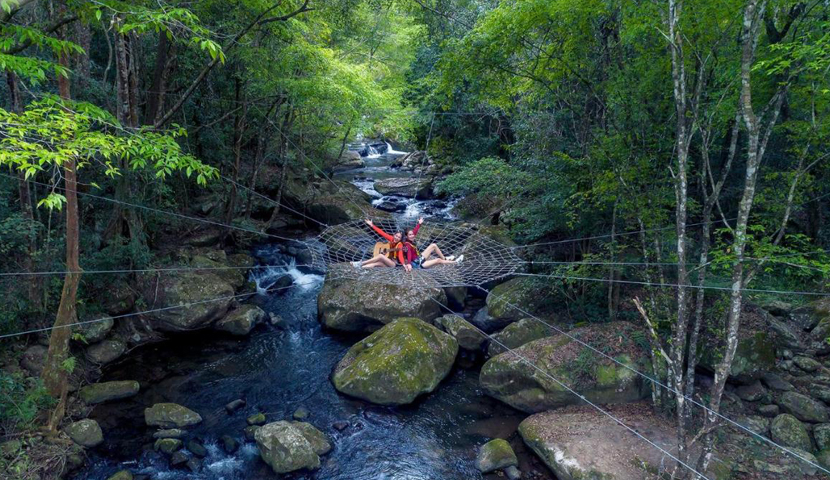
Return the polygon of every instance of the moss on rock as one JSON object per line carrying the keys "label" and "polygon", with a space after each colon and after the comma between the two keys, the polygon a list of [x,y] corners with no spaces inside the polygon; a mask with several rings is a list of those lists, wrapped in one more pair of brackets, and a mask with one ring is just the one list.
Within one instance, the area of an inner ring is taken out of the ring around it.
{"label": "moss on rock", "polygon": [[487,297],[486,302],[488,313],[492,318],[510,319],[517,320],[527,317],[528,313],[535,314],[542,309],[548,296],[544,294],[544,285],[534,278],[520,277],[512,279],[493,288]]}

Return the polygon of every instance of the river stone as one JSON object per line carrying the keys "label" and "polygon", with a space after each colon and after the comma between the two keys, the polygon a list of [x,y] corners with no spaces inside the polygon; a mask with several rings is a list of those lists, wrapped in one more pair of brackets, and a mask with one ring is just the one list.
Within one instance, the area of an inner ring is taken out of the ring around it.
{"label": "river stone", "polygon": [[198,441],[194,439],[190,439],[186,444],[186,448],[194,455],[202,458],[207,456],[207,449]]}
{"label": "river stone", "polygon": [[773,419],[770,426],[771,438],[776,442],[788,447],[800,448],[807,451],[811,450],[811,442],[806,427],[797,418],[789,414],[785,413],[778,416]]}
{"label": "river stone", "polygon": [[466,301],[467,291],[467,287],[445,287],[444,290],[448,300],[448,306],[454,309],[460,310],[464,308]]}
{"label": "river stone", "polygon": [[185,430],[179,429],[164,429],[156,431],[153,435],[153,438],[159,439],[164,438],[180,438],[184,437],[187,433]]}
{"label": "river stone", "polygon": [[488,338],[471,324],[462,318],[456,315],[445,315],[435,320],[436,326],[456,338],[460,347],[467,350],[476,351],[480,350],[482,346]]}
{"label": "river stone", "polygon": [[374,189],[382,195],[386,196],[390,195],[420,199],[427,199],[431,198],[432,182],[430,178],[423,177],[419,178],[413,177],[396,177],[376,180],[374,183]]}
{"label": "river stone", "polygon": [[107,480],[133,480],[134,477],[133,477],[132,473],[127,470],[122,470],[107,478]]}
{"label": "river stone", "polygon": [[[636,373],[606,358],[593,353],[564,335],[555,335],[530,342],[514,350],[517,354],[535,364],[539,369],[529,368],[523,359],[509,352],[502,353],[488,360],[481,369],[480,384],[485,393],[522,411],[532,413],[580,403],[581,399],[555,381],[551,377],[579,392],[592,402],[604,404],[632,402],[647,397],[648,390]],[[606,346],[607,354],[634,371],[650,371],[648,356],[632,338],[646,334],[640,328],[626,322],[613,322],[582,327],[571,331],[570,335],[590,344]],[[549,377],[539,371],[548,372]]]}
{"label": "river stone", "polygon": [[246,420],[249,425],[264,425],[266,422],[266,418],[264,413],[259,412],[255,414],[248,416]]}
{"label": "river stone", "polygon": [[823,342],[827,342],[828,338],[830,338],[830,316],[822,318],[814,329],[810,332],[810,336],[814,341]]}
{"label": "river stone", "polygon": [[164,452],[162,453],[170,454],[182,448],[183,443],[182,440],[173,438],[164,438],[162,439],[158,439],[154,444],[154,450]]}
{"label": "river stone", "polygon": [[524,277],[518,277],[494,287],[487,296],[486,303],[489,315],[494,318],[505,319],[516,321],[526,317],[530,314],[537,314],[544,305],[547,298],[544,285],[536,279]]}
{"label": "river stone", "polygon": [[830,448],[830,424],[820,424],[814,426],[813,431],[813,436],[815,440],[817,446],[819,450],[822,450]]}
{"label": "river stone", "polygon": [[826,406],[821,402],[815,400],[805,395],[792,391],[783,394],[777,402],[784,412],[791,414],[800,420],[815,423],[825,423],[830,421],[830,417]]}
{"label": "river stone", "polygon": [[494,439],[483,445],[479,450],[475,464],[477,469],[484,474],[510,466],[514,466],[518,465],[518,460],[513,450],[508,442],[502,439]]}
{"label": "river stone", "polygon": [[303,420],[308,418],[310,414],[310,412],[306,408],[301,406],[296,409],[293,413],[292,417],[296,420]]}
{"label": "river stone", "polygon": [[105,340],[98,343],[94,344],[87,348],[86,353],[87,358],[94,363],[103,365],[104,364],[109,363],[119,358],[125,353],[127,346],[123,341],[115,339]]}
{"label": "river stone", "polygon": [[108,316],[100,316],[88,319],[89,323],[78,325],[72,327],[73,334],[80,334],[83,338],[83,343],[90,344],[102,341],[114,326],[114,320]]}
{"label": "river stone", "polygon": [[255,439],[255,434],[257,430],[262,427],[259,425],[251,425],[243,429],[243,432],[246,440],[250,441],[254,441]]}
{"label": "river stone", "polygon": [[231,414],[243,407],[246,406],[246,401],[242,399],[237,399],[225,405],[225,408],[228,414]]}
{"label": "river stone", "polygon": [[112,400],[116,400],[130,397],[137,394],[140,387],[138,381],[127,380],[125,381],[116,381],[104,382],[88,385],[81,388],[79,392],[80,397],[86,404],[97,404]]}
{"label": "river stone", "polygon": [[769,405],[763,405],[758,407],[758,413],[762,416],[769,418],[773,418],[777,416],[780,412],[780,408],[774,404]]}
{"label": "river stone", "polygon": [[249,304],[245,304],[231,311],[223,318],[217,321],[214,325],[215,329],[228,332],[234,335],[244,336],[248,334],[256,325],[265,321],[267,314],[258,306]]}
{"label": "river stone", "polygon": [[173,403],[158,403],[144,410],[146,424],[150,426],[158,426],[164,428],[180,428],[195,425],[202,421],[202,417],[197,413],[183,406]]}
{"label": "river stone", "polygon": [[821,364],[817,361],[809,357],[803,356],[796,356],[793,360],[794,364],[804,371],[809,372],[813,372],[821,368]]}
{"label": "river stone", "polygon": [[175,273],[161,276],[157,286],[155,276],[145,279],[145,298],[155,299],[154,305],[158,309],[170,307],[185,306],[151,313],[148,317],[155,328],[162,331],[186,331],[204,328],[224,316],[233,301],[234,287],[212,272],[202,271]]}
{"label": "river stone", "polygon": [[335,368],[332,378],[335,388],[342,393],[382,405],[398,405],[411,403],[419,395],[430,392],[445,378],[451,369],[458,351],[458,343],[455,338],[416,318],[399,318],[352,346]]}
{"label": "river stone", "polygon": [[313,470],[320,467],[320,458],[315,452],[312,445],[300,429],[288,422],[278,421],[260,427],[255,434],[256,443],[262,458],[276,473],[281,474],[303,469]]}
{"label": "river stone", "polygon": [[[234,438],[228,435],[223,435],[220,439],[222,443],[223,448],[226,453],[231,454],[235,453],[238,449],[239,445],[238,441]],[[256,428],[261,428],[260,426]]]}
{"label": "river stone", "polygon": [[[736,418],[736,422],[742,426],[759,435],[768,436],[770,424],[770,420],[767,418],[759,416],[749,415],[751,416],[740,416]],[[739,427],[732,427],[738,429],[738,428]]]}
{"label": "river stone", "polygon": [[786,381],[778,375],[770,372],[768,372],[763,374],[762,379],[765,384],[771,389],[777,391],[790,391],[794,389],[793,385]]}
{"label": "river stone", "polygon": [[503,329],[507,326],[511,324],[514,320],[510,318],[495,318],[490,316],[486,306],[477,311],[475,315],[470,319],[470,323],[472,324],[486,333],[490,334]]}
{"label": "river stone", "polygon": [[319,320],[327,327],[345,331],[374,331],[399,317],[416,317],[426,322],[430,322],[441,315],[440,304],[447,304],[446,295],[442,289],[419,288],[415,289],[405,286],[380,284],[372,282],[365,282],[327,279],[318,297]]}
{"label": "river stone", "polygon": [[756,381],[752,383],[753,384],[740,386],[736,389],[736,393],[738,397],[745,401],[753,402],[759,400],[765,396],[766,392],[760,381]]}
{"label": "river stone", "polygon": [[215,250],[222,253],[221,257],[212,259],[205,255],[195,255],[190,259],[189,266],[196,268],[203,268],[206,270],[197,271],[197,273],[210,273],[215,275],[234,288],[237,289],[241,288],[245,282],[244,270],[236,268],[227,268],[232,266],[227,260],[223,250]]}
{"label": "river stone", "polygon": [[332,447],[326,435],[311,424],[306,422],[292,421],[291,425],[298,429],[311,445],[314,452],[318,455],[323,455],[329,452]]}
{"label": "river stone", "polygon": [[517,348],[529,342],[553,335],[553,330],[536,319],[529,318],[525,318],[507,326],[501,331],[492,335],[492,338],[499,342],[491,341],[488,349],[488,353],[491,357],[497,355],[506,351],[505,347],[511,349]]}
{"label": "river stone", "polygon": [[76,443],[81,446],[89,448],[97,446],[104,441],[102,431],[99,425],[95,420],[89,419],[85,419],[73,423],[64,428],[64,432]]}

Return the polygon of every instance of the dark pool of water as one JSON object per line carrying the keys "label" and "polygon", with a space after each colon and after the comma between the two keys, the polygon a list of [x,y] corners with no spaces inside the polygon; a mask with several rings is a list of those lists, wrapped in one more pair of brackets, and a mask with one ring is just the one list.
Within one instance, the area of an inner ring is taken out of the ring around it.
{"label": "dark pool of water", "polygon": [[[283,316],[288,327],[284,330],[262,325],[247,338],[236,338],[216,333],[195,333],[180,335],[164,343],[143,347],[106,372],[104,380],[135,379],[141,383],[141,393],[133,398],[96,407],[91,416],[100,422],[107,442],[93,453],[92,465],[75,478],[101,480],[123,468],[158,479],[223,479],[276,478],[268,466],[260,460],[255,443],[245,442],[243,431],[248,415],[264,411],[268,421],[290,419],[296,409],[303,406],[311,412],[308,421],[330,436],[334,449],[323,457],[320,470],[289,475],[280,478],[348,480],[369,479],[465,479],[500,478],[493,475],[483,477],[474,467],[476,447],[495,437],[510,438],[522,457],[521,468],[533,478],[552,478],[532,457],[522,454],[522,444],[515,434],[516,425],[526,416],[484,395],[478,387],[478,367],[456,368],[438,389],[411,406],[396,408],[379,407],[338,394],[329,380],[330,372],[358,337],[340,335],[322,330],[317,320],[317,298],[322,278],[294,271],[295,282],[306,285],[255,299],[265,310]],[[152,451],[152,430],[144,424],[143,409],[157,402],[176,402],[199,412],[205,421],[190,430],[190,436],[203,440],[209,452],[198,472],[170,468],[165,456]],[[231,435],[243,445],[231,456],[219,446],[222,435]],[[228,401],[244,398],[248,405],[230,416],[224,408]],[[342,432],[333,427],[336,422],[349,423]],[[259,252],[267,257],[268,248]]]}

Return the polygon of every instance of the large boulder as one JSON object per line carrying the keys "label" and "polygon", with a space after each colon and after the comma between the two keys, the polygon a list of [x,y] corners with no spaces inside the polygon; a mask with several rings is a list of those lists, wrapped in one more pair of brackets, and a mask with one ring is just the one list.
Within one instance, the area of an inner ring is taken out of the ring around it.
{"label": "large boulder", "polygon": [[[673,465],[672,459],[663,456],[659,450],[647,446],[610,418],[588,406],[579,406],[532,415],[520,423],[518,430],[524,442],[554,473],[559,480],[640,480],[652,477],[654,468],[660,465]],[[676,447],[676,433],[669,421],[652,412],[649,407],[638,404],[613,407],[608,407],[612,414],[634,429],[641,432],[662,448],[671,451]]]}
{"label": "large boulder", "polygon": [[371,208],[371,197],[350,182],[326,179],[310,179],[300,176],[291,175],[286,180],[284,189],[282,193],[283,203],[290,208],[297,211],[302,211],[310,217],[320,222],[331,225],[362,219],[366,217],[366,211]]}
{"label": "large boulder", "polygon": [[245,304],[233,310],[225,317],[217,321],[214,325],[215,329],[228,332],[234,335],[244,336],[248,334],[256,325],[265,321],[267,314],[258,306],[249,304]]}
{"label": "large boulder", "polygon": [[[776,360],[775,349],[775,343],[768,332],[760,330],[746,332],[742,329],[739,333],[738,345],[733,360],[730,371],[730,381],[742,384],[751,384],[756,380],[762,377],[765,373],[774,369]],[[705,348],[702,353],[700,361],[700,366],[713,372],[721,356],[717,348]]]}
{"label": "large boulder", "polygon": [[[627,322],[614,322],[581,327],[570,332],[571,336],[590,344],[603,346],[606,354],[618,361],[621,365],[590,350],[562,334],[535,340],[514,350],[522,359],[509,352],[500,354],[487,361],[481,369],[480,384],[486,393],[520,410],[532,413],[580,403],[581,399],[566,388],[562,384],[581,394],[594,403],[608,404],[632,402],[643,398],[649,393],[640,376],[622,365],[640,371],[649,371],[649,360],[646,352],[635,339],[646,339],[645,333],[639,328]],[[531,361],[537,368],[531,368],[525,361]]]}
{"label": "large boulder", "polygon": [[777,416],[772,421],[770,426],[771,436],[772,440],[787,447],[797,448],[808,451],[812,449],[809,435],[803,423],[793,416],[785,413]]}
{"label": "large boulder", "polygon": [[373,331],[399,317],[416,317],[426,321],[431,321],[441,315],[440,304],[447,304],[446,295],[442,289],[416,289],[403,286],[345,280],[326,280],[318,298],[318,309],[320,322],[330,328],[346,331]]}
{"label": "large boulder", "polygon": [[492,335],[492,338],[496,341],[491,341],[487,351],[490,356],[495,356],[509,349],[517,348],[525,344],[554,334],[554,330],[538,320],[531,318],[526,318],[508,325],[501,331]]}
{"label": "large boulder", "polygon": [[445,315],[435,320],[435,325],[444,331],[456,338],[460,347],[466,350],[475,351],[480,350],[482,346],[488,338],[483,334],[474,326],[462,318],[456,315]]}
{"label": "large boulder", "polygon": [[492,289],[488,295],[486,301],[489,316],[499,319],[507,319],[515,321],[525,318],[530,314],[537,314],[544,307],[547,297],[544,285],[537,279],[525,277],[518,277],[503,283]]}
{"label": "large boulder", "polygon": [[375,181],[374,185],[374,189],[379,193],[386,196],[390,195],[420,199],[429,199],[432,195],[432,182],[430,178],[402,177],[404,178],[388,178]]}
{"label": "large boulder", "polygon": [[80,340],[82,343],[91,344],[102,341],[114,326],[114,321],[111,317],[98,315],[85,320],[88,322],[72,327],[73,333],[81,335],[82,339]]}
{"label": "large boulder", "polygon": [[118,339],[108,339],[89,346],[86,351],[86,356],[91,362],[102,365],[105,364],[110,363],[121,357],[126,351],[127,346],[126,343]]}
{"label": "large boulder", "polygon": [[345,150],[334,167],[335,170],[350,170],[365,167],[365,162],[362,158],[359,152],[351,150]]}
{"label": "large boulder", "polygon": [[399,318],[351,347],[344,357],[336,366],[332,378],[335,388],[342,393],[382,405],[398,405],[411,403],[417,396],[433,391],[450,371],[458,350],[458,342],[451,336],[416,318]]}
{"label": "large boulder", "polygon": [[[284,421],[279,421],[264,425],[256,430],[254,437],[262,459],[278,474],[281,474],[304,469],[312,470],[320,467],[320,456],[331,448],[321,431],[308,424],[301,426],[297,424]],[[307,438],[310,433],[312,438]]]}
{"label": "large boulder", "polygon": [[79,392],[80,398],[86,403],[91,405],[105,402],[113,400],[128,398],[137,394],[140,388],[138,381],[116,381],[104,382],[88,385],[81,388]]}
{"label": "large boulder", "polygon": [[40,376],[44,368],[45,360],[48,350],[45,346],[35,344],[27,348],[22,355],[19,365],[33,376]]}
{"label": "large boulder", "polygon": [[238,268],[230,263],[227,256],[223,250],[214,250],[207,252],[198,252],[191,257],[189,261],[190,266],[196,268],[203,268],[204,270],[195,273],[212,273],[234,288],[239,290],[245,283],[245,274],[246,270],[243,268]]}
{"label": "large boulder", "polygon": [[503,439],[496,439],[490,441],[481,447],[476,458],[476,468],[483,473],[487,473],[508,467],[518,465],[518,460],[513,450],[508,442]]}
{"label": "large boulder", "polygon": [[99,425],[95,420],[89,419],[85,419],[73,423],[67,426],[64,431],[74,442],[81,446],[89,448],[97,446],[103,442],[103,436],[102,431]]}
{"label": "large boulder", "polygon": [[157,426],[163,428],[181,428],[198,424],[202,421],[202,417],[197,413],[183,406],[173,403],[158,403],[144,410],[146,424],[149,426]]}
{"label": "large boulder", "polygon": [[233,301],[234,287],[215,274],[207,271],[200,272],[185,272],[159,276],[157,287],[154,277],[146,282],[146,299],[156,299],[153,303],[156,309],[168,308],[147,315],[155,328],[164,331],[187,331],[205,328],[218,319],[224,317]]}
{"label": "large boulder", "polygon": [[827,406],[823,403],[807,396],[793,391],[788,391],[781,396],[778,403],[783,411],[790,414],[803,421],[817,423],[825,423],[830,421],[830,417]]}

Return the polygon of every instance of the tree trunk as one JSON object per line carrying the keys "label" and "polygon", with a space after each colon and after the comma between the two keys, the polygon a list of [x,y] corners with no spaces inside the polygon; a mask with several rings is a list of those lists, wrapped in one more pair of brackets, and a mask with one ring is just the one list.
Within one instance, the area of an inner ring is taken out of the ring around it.
{"label": "tree trunk", "polygon": [[[241,152],[242,140],[246,110],[246,106],[242,97],[242,81],[237,77],[235,81],[235,99],[237,105],[243,104],[243,108],[236,113],[234,124],[233,149],[234,154],[233,175],[231,185],[231,192],[226,205],[225,220],[225,225],[231,225],[235,213],[238,190],[237,185],[239,180],[239,176],[241,164]],[[227,227],[223,233],[220,240],[220,244],[224,244],[230,232],[231,228]]]}
{"label": "tree trunk", "polygon": [[159,32],[159,38],[152,84],[147,100],[147,106],[143,123],[146,125],[153,125],[156,121],[160,119],[163,110],[168,78],[172,70],[175,56],[175,44],[170,42],[165,31]]}
{"label": "tree trunk", "polygon": [[[76,164],[75,158],[69,157],[65,160],[64,167],[66,205],[66,265],[67,271],[55,322],[51,331],[48,351],[42,375],[45,387],[50,394],[60,399],[52,414],[46,429],[54,433],[65,415],[68,386],[68,372],[65,363],[69,358],[69,341],[71,337],[71,330],[68,326],[76,321],[77,292],[80,279],[79,248],[79,210],[77,196],[77,179],[75,170]],[[69,79],[58,75],[59,96],[64,100],[70,100]],[[59,59],[60,65],[69,68],[69,57],[64,53]],[[62,2],[58,10],[62,13],[66,8]]]}
{"label": "tree trunk", "polygon": [[288,132],[292,126],[294,113],[293,107],[289,106],[279,130],[280,139],[279,150],[279,155],[281,162],[280,182],[275,200],[276,204],[267,224],[265,229],[269,229],[279,214],[281,199],[283,194],[287,176],[288,164],[287,152]]}

